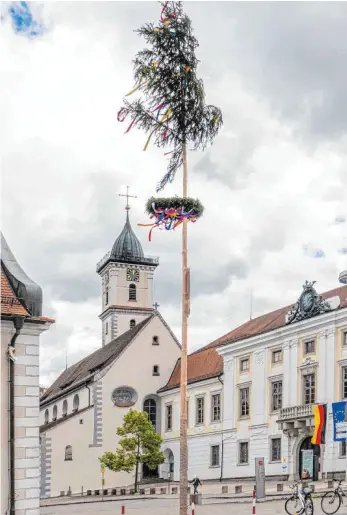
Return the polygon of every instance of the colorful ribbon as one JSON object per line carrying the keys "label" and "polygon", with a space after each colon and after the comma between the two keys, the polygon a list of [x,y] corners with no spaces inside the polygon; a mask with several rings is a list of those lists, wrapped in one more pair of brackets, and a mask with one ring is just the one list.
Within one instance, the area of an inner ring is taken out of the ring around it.
{"label": "colorful ribbon", "polygon": [[186,220],[195,223],[198,217],[198,213],[195,212],[194,208],[187,212],[185,212],[183,206],[172,208],[157,208],[153,202],[152,207],[154,213],[150,217],[150,219],[154,219],[154,223],[146,224],[137,224],[138,226],[145,227],[151,227],[149,234],[149,241],[151,241],[152,233],[153,229],[157,227],[162,230],[174,230]]}

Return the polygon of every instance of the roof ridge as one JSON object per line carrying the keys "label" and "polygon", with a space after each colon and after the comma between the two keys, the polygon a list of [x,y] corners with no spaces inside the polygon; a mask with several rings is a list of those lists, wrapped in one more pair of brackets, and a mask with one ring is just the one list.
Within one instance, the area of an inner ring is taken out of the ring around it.
{"label": "roof ridge", "polygon": [[[251,322],[259,321],[263,318],[275,313],[278,312],[278,316],[270,321],[265,325],[263,329],[264,329],[270,325],[279,318],[285,309],[289,310],[296,302],[290,304],[274,310],[263,314],[253,319],[248,320],[242,324],[238,326],[226,333],[222,336],[216,339],[191,353],[190,355],[196,354],[210,348],[218,347],[219,346],[224,345],[228,342],[229,343],[234,340],[225,339],[229,334],[235,331],[240,329]],[[330,295],[334,293],[338,294],[338,292],[342,291],[346,288],[347,293],[347,286],[343,285],[326,291],[318,294],[328,299]],[[241,337],[243,338],[253,336],[251,335],[247,336],[245,334]]]}
{"label": "roof ridge", "polygon": [[44,402],[50,397],[55,398],[57,394],[61,393],[65,390],[68,391],[69,387],[72,387],[79,382],[93,375],[107,366],[114,359],[123,352],[139,333],[149,322],[154,317],[153,313],[134,327],[123,333],[113,340],[80,360],[61,373],[41,397],[40,402]]}

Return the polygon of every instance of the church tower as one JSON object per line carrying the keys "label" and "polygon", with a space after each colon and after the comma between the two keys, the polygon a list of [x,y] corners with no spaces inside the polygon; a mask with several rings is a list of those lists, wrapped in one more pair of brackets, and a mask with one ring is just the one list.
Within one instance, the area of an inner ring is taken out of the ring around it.
{"label": "church tower", "polygon": [[153,302],[153,278],[154,272],[159,263],[159,258],[145,256],[142,247],[131,226],[129,218],[130,207],[128,201],[130,196],[127,188],[126,221],[122,231],[116,240],[112,248],[97,265],[97,272],[100,276],[102,281],[102,312],[100,316],[102,323],[102,344],[105,345],[149,316],[154,311]]}

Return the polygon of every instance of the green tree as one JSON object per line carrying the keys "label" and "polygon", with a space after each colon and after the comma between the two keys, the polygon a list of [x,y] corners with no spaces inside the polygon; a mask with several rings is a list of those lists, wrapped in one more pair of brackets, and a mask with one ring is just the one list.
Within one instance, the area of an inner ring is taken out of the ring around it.
{"label": "green tree", "polygon": [[162,441],[161,435],[157,434],[151,422],[149,421],[147,413],[130,410],[124,417],[122,426],[117,429],[117,435],[121,437],[118,448],[115,453],[111,452],[105,452],[99,460],[108,469],[116,472],[123,471],[130,473],[135,467],[135,491],[137,494],[138,488],[139,463],[147,465],[149,469],[155,469],[164,462],[164,456],[160,449]]}

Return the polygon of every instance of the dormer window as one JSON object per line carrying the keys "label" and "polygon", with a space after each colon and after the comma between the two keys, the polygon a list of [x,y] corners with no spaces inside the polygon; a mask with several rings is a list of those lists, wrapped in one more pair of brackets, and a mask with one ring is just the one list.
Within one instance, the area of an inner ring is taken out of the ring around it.
{"label": "dormer window", "polygon": [[134,284],[130,284],[129,287],[129,301],[136,301],[136,285]]}

